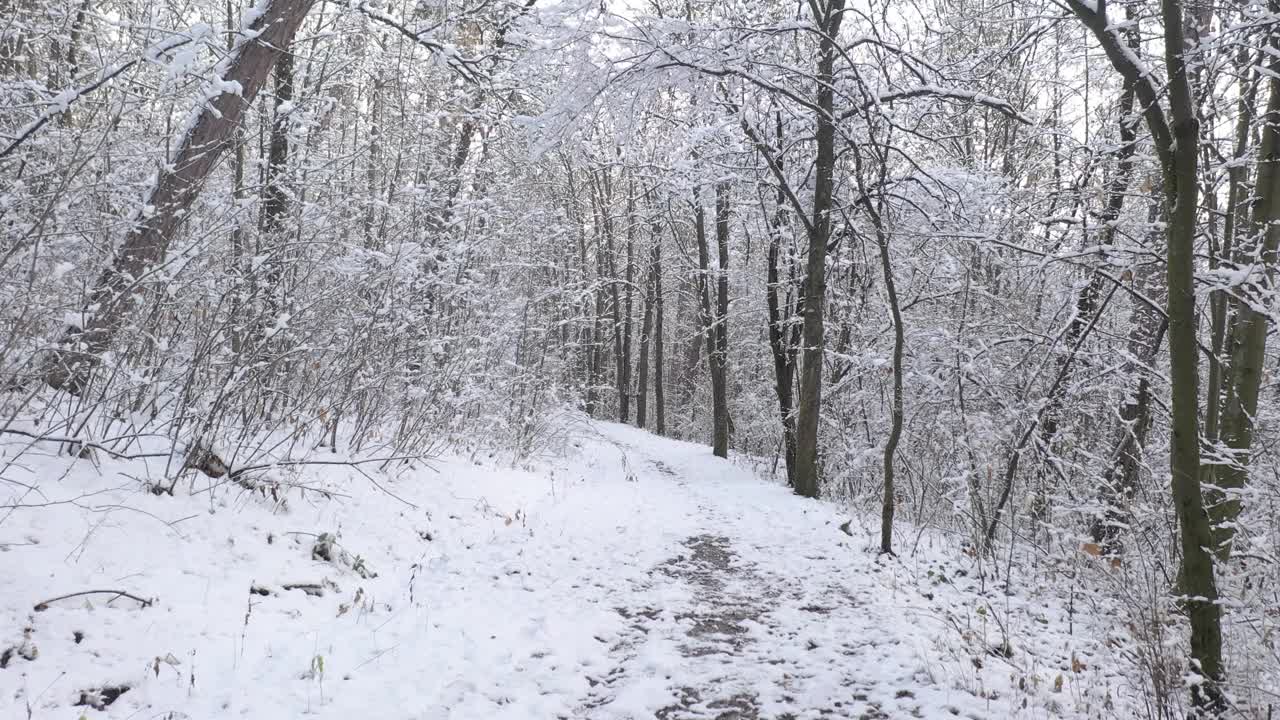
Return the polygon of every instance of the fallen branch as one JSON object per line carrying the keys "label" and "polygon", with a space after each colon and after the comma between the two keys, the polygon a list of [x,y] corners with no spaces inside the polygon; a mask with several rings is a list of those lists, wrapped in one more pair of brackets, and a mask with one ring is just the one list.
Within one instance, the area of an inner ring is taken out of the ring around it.
{"label": "fallen branch", "polygon": [[408,455],[406,456],[398,456],[349,461],[326,460],[285,460],[246,466],[236,468],[229,474],[232,479],[251,471],[287,466],[304,466],[315,465],[338,466],[356,466],[373,463],[385,463],[406,460],[422,460],[426,456],[416,455]]}
{"label": "fallen branch", "polygon": [[[417,506],[389,491],[358,466],[366,464],[416,460],[420,461],[427,458],[423,455],[407,455],[350,460],[286,460],[243,466],[227,471],[225,462],[210,451],[197,445],[184,464],[183,469],[193,469],[213,478],[226,478],[251,490],[258,488],[245,484],[245,474],[253,471],[292,466],[345,466],[355,468],[380,491],[412,508]],[[48,436],[16,429],[0,428],[0,434],[11,434],[29,438],[37,442],[67,443],[82,449],[97,449],[115,459],[127,460],[172,457],[172,452],[139,453],[130,454],[117,451],[98,443],[75,438]],[[165,490],[172,495],[171,488]]]}
{"label": "fallen branch", "polygon": [[58,601],[87,595],[100,594],[106,594],[113,595],[112,599],[107,601],[108,603],[119,597],[126,597],[137,602],[144,608],[151,606],[154,601],[141,598],[125,591],[113,590],[89,590],[69,594],[56,597],[39,603],[34,606],[34,611],[39,612],[49,609],[50,604]]}
{"label": "fallen branch", "polygon": [[284,466],[304,466],[313,465],[336,466],[347,466],[353,468],[367,479],[378,490],[411,508],[418,509],[417,505],[404,499],[387,489],[358,466],[373,463],[388,463],[397,461],[416,460],[423,460],[425,456],[408,455],[350,461],[322,460],[312,460],[282,461],[246,466],[235,469],[228,474],[229,479],[243,485],[242,477],[244,473],[252,471]]}
{"label": "fallen branch", "polygon": [[170,457],[171,453],[140,453],[132,454],[119,452],[99,443],[76,438],[59,437],[39,434],[11,428],[0,429],[0,434],[10,434],[28,438],[38,442],[49,442],[70,444],[85,449],[96,449],[115,459],[131,460],[138,459]]}

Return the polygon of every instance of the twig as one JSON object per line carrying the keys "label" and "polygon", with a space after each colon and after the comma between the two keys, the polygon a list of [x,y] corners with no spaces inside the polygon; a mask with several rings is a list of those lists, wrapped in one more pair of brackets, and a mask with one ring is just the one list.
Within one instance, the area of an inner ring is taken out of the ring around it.
{"label": "twig", "polygon": [[33,136],[45,125],[53,119],[69,110],[72,104],[101,87],[143,61],[151,61],[162,53],[174,50],[195,40],[191,37],[180,37],[174,40],[158,44],[147,49],[143,56],[129,60],[101,70],[96,78],[88,84],[78,88],[65,90],[58,94],[50,106],[33,121],[19,130],[6,147],[0,151],[0,159],[4,158]]}
{"label": "twig", "polygon": [[137,601],[144,608],[151,606],[154,601],[141,598],[125,591],[113,590],[88,590],[60,596],[41,602],[35,605],[33,609],[38,612],[43,611],[48,609],[51,603],[70,598],[94,594],[109,594],[114,596],[112,600],[119,597],[125,597]]}
{"label": "twig", "polygon": [[402,22],[380,10],[370,6],[370,2],[362,1],[348,3],[351,8],[367,17],[371,20],[394,29],[410,40],[443,58],[445,64],[452,68],[466,81],[477,85],[487,78],[473,67],[479,64],[481,59],[464,56],[453,46],[440,43],[427,37],[422,33],[415,31]]}

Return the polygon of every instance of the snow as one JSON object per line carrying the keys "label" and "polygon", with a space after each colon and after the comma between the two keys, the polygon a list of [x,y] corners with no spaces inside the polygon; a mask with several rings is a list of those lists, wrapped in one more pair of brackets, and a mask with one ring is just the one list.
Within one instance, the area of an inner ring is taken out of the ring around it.
{"label": "snow", "polygon": [[[872,553],[871,522],[845,516],[835,505],[803,499],[754,475],[748,463],[714,459],[706,446],[669,441],[623,425],[593,424],[580,431],[572,452],[522,467],[448,456],[424,465],[296,466],[253,479],[255,489],[185,474],[169,496],[141,489],[166,477],[166,458],[82,461],[10,435],[0,443],[0,652],[14,648],[0,677],[0,717],[36,717],[345,718],[589,718],[714,717],[732,707],[747,717],[1057,717],[1111,697],[1113,679],[1097,671],[1087,615],[1045,596],[1007,594],[949,541],[900,525],[901,560]],[[73,704],[105,685],[130,687],[102,710]],[[100,593],[34,607],[52,597],[88,590],[126,591],[150,603]],[[314,553],[322,535],[334,540],[325,557]],[[1003,629],[1009,633],[1013,656],[1002,657]],[[342,459],[317,449],[316,460]]]}
{"label": "snow", "polygon": [[276,319],[272,325],[264,335],[268,338],[272,338],[290,328],[289,324],[292,319],[292,315],[288,313],[281,313]]}

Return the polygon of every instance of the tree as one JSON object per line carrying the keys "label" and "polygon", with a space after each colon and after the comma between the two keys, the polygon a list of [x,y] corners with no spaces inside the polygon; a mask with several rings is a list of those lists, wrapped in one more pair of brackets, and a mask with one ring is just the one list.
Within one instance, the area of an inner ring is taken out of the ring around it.
{"label": "tree", "polygon": [[822,370],[825,345],[823,316],[826,288],[826,254],[831,235],[836,156],[834,69],[837,51],[836,41],[844,15],[844,0],[828,0],[809,4],[820,36],[817,57],[815,119],[815,168],[812,216],[807,224],[808,238],[804,287],[802,349],[796,429],[796,466],[794,483],[796,494],[816,498],[820,494],[818,451],[818,441],[822,396]]}
{"label": "tree", "polygon": [[312,5],[314,0],[272,0],[259,12],[251,13],[241,41],[227,59],[225,71],[210,85],[210,102],[197,111],[169,169],[160,174],[146,202],[146,211],[137,219],[111,265],[101,273],[84,308],[82,325],[69,329],[56,350],[50,353],[41,371],[44,382],[78,395],[84,389],[91,373],[127,321],[130,312],[163,262],[168,246],[207,177],[228,145],[245,108],[251,104]]}
{"label": "tree", "polygon": [[[783,280],[779,272],[785,232],[788,228],[788,189],[780,179],[777,181],[773,213],[768,224],[769,240],[766,257],[766,296],[768,335],[774,370],[774,387],[779,409],[785,470],[788,487],[795,488],[796,445],[794,401],[795,367],[803,324],[795,321],[796,309],[803,304],[799,285],[795,279],[795,264],[789,257],[787,278]],[[784,142],[781,112],[775,115],[775,135],[770,154],[781,176],[784,162],[779,152]]]}
{"label": "tree", "polygon": [[1108,16],[1105,3],[1094,4],[1071,0],[1071,9],[1095,36],[1116,71],[1134,86],[1161,163],[1167,219],[1167,265],[1169,340],[1172,394],[1171,451],[1172,491],[1179,524],[1183,560],[1182,579],[1191,625],[1191,649],[1197,672],[1205,679],[1192,687],[1193,704],[1206,716],[1219,716],[1226,710],[1219,684],[1224,680],[1221,617],[1214,567],[1212,529],[1203,504],[1200,481],[1199,350],[1196,333],[1194,247],[1198,193],[1199,123],[1187,74],[1183,8],[1179,0],[1161,0],[1168,103],[1166,110],[1148,68],[1143,67]]}
{"label": "tree", "polygon": [[704,209],[698,188],[694,188],[694,225],[698,256],[698,268],[696,283],[699,308],[699,337],[705,345],[712,392],[713,416],[713,453],[719,457],[727,457],[729,440],[726,373],[727,359],[727,286],[728,202],[722,182],[716,185],[715,214],[715,228],[718,257],[721,264],[715,272],[716,280],[713,301],[709,243]]}
{"label": "tree", "polygon": [[[1258,310],[1271,304],[1270,293],[1264,291],[1237,304],[1231,332],[1228,390],[1221,417],[1221,434],[1231,454],[1231,463],[1216,468],[1215,483],[1218,488],[1211,497],[1213,503],[1210,513],[1215,525],[1216,541],[1220,559],[1225,560],[1229,557],[1242,504],[1241,494],[1247,482],[1267,346],[1268,313]],[[1270,289],[1273,285],[1280,241],[1280,145],[1280,61],[1280,33],[1273,28],[1268,39],[1268,82],[1270,94],[1265,113],[1262,117],[1262,138],[1258,149],[1256,181],[1248,231],[1254,240],[1256,256],[1262,270],[1260,287]],[[1273,13],[1278,4],[1272,3]]]}
{"label": "tree", "polygon": [[[904,322],[894,276],[890,248],[890,236],[884,213],[886,208],[882,194],[876,193],[874,198],[862,176],[864,171],[861,150],[854,150],[860,203],[872,225],[880,262],[886,298],[893,324],[891,420],[890,430],[883,451],[882,460],[884,489],[881,510],[881,526],[880,553],[893,554],[893,526],[896,509],[895,457],[901,438],[904,420],[904,371],[905,333]],[[879,176],[874,179],[876,187],[882,188],[886,185],[888,162],[882,153],[878,153]],[[884,148],[885,144],[876,145],[873,141],[872,148]]]}

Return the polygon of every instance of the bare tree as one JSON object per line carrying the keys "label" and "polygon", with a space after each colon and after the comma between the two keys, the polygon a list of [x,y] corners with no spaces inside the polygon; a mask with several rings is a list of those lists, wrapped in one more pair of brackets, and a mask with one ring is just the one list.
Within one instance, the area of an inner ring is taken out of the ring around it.
{"label": "bare tree", "polygon": [[[1191,655],[1204,682],[1193,685],[1192,700],[1198,711],[1207,716],[1219,716],[1227,709],[1219,684],[1224,680],[1221,616],[1212,552],[1213,536],[1200,491],[1199,350],[1196,332],[1194,248],[1198,191],[1199,123],[1187,73],[1184,11],[1180,0],[1161,0],[1167,87],[1160,93],[1149,69],[1143,67],[1107,14],[1106,4],[1069,0],[1072,10],[1096,37],[1114,68],[1135,90],[1161,163],[1166,204],[1169,344],[1172,389],[1171,466],[1173,476],[1172,491],[1179,524],[1183,564],[1183,581],[1191,624]],[[1167,109],[1160,98],[1167,93]]]}
{"label": "bare tree", "polygon": [[803,312],[803,343],[796,431],[796,466],[794,484],[796,493],[808,497],[819,497],[818,435],[822,400],[822,369],[825,346],[823,315],[826,289],[826,254],[831,235],[836,156],[836,134],[834,110],[834,69],[837,53],[837,38],[844,16],[845,0],[827,0],[809,4],[820,34],[817,60],[815,118],[816,163],[814,173],[812,216],[807,225],[808,235]]}
{"label": "bare tree", "polygon": [[192,126],[182,140],[172,165],[160,174],[145,204],[147,208],[126,237],[114,260],[101,274],[83,311],[84,323],[67,331],[58,349],[49,353],[40,375],[47,384],[77,394],[83,390],[92,371],[125,324],[156,269],[163,263],[167,249],[203,184],[228,145],[244,111],[251,104],[315,0],[273,0],[248,25],[244,39],[227,59],[227,66],[214,90],[215,96],[196,113]]}

